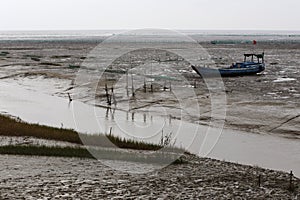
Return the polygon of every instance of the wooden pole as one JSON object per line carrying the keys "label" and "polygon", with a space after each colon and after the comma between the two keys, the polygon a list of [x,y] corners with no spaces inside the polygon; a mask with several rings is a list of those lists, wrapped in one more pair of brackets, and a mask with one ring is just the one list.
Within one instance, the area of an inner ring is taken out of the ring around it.
{"label": "wooden pole", "polygon": [[147,91],[146,81],[144,77],[144,93],[148,92]]}
{"label": "wooden pole", "polygon": [[70,95],[70,93],[66,93],[68,94],[69,102],[72,102],[73,100]]}
{"label": "wooden pole", "polygon": [[105,89],[107,100],[108,105],[111,105],[111,101],[110,96],[108,92],[108,87],[106,83],[105,85]]}
{"label": "wooden pole", "polygon": [[289,188],[290,191],[293,190],[293,173],[291,170],[290,175]]}
{"label": "wooden pole", "polygon": [[133,74],[131,74],[132,82],[132,96],[135,97],[134,84],[133,78]]}
{"label": "wooden pole", "polygon": [[128,70],[126,73],[126,86],[127,98],[129,96],[128,83]]}

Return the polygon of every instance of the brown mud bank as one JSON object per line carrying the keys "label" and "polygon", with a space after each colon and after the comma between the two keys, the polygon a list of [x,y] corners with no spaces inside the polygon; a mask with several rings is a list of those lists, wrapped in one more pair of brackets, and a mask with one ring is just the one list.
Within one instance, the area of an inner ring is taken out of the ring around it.
{"label": "brown mud bank", "polygon": [[[251,51],[261,52],[265,51],[267,69],[261,74],[254,76],[227,78],[223,78],[227,101],[225,126],[229,128],[258,133],[274,134],[291,138],[299,138],[300,110],[299,101],[300,93],[299,88],[300,44],[291,42],[287,43],[273,41],[272,43],[260,42],[255,48],[248,44],[215,44],[204,42],[200,44],[208,53],[217,66],[224,66],[242,59],[242,54]],[[95,73],[92,69],[82,65],[89,53],[99,43],[90,41],[65,42],[51,41],[46,42],[14,41],[6,42],[1,40],[0,56],[0,81],[14,81],[22,85],[25,78],[42,81],[39,77],[55,80],[59,79],[63,80],[54,92],[49,87],[37,88],[43,92],[50,93],[67,98],[69,92],[76,99],[88,103],[92,103],[96,94],[90,88],[91,83],[98,82],[97,97],[96,105],[101,106],[107,106],[107,99],[105,93],[105,84],[109,85],[120,78],[120,72],[128,67],[136,67],[150,61],[159,64],[165,63],[172,66],[190,81],[190,87],[196,86],[195,91],[201,112],[199,117],[190,117],[185,120],[202,124],[208,124],[212,121],[219,121],[218,117],[212,119],[211,102],[210,95],[203,80],[194,73],[187,62],[171,53],[158,51],[149,51],[143,50],[124,55],[113,62],[106,74],[107,79],[93,78],[84,85],[76,85],[75,79],[79,70],[84,70],[88,73]],[[167,108],[170,115],[175,118],[179,117],[181,112],[178,108],[178,102],[171,94],[160,92],[162,88],[158,88],[159,91],[154,94],[149,93],[145,94],[141,91],[137,95],[138,103],[131,108],[135,111],[142,111],[157,106],[162,106]],[[124,94],[116,95],[117,109],[123,109]],[[168,86],[171,81],[167,80],[164,85]],[[34,90],[36,83],[29,86]],[[126,87],[124,83],[119,87]]]}
{"label": "brown mud bank", "polygon": [[[0,167],[0,198],[16,199],[21,198],[51,198],[68,199],[72,198],[97,199],[130,199],[141,198],[150,199],[154,198],[173,199],[181,198],[194,199],[238,199],[296,199],[299,195],[299,179],[292,177],[292,187],[290,187],[290,175],[285,173],[218,161],[209,159],[190,158],[189,164],[171,165],[148,174],[130,174],[120,171],[116,171],[95,160],[70,158],[38,157],[10,156],[0,155],[0,160],[2,164]],[[107,161],[106,164],[127,168],[132,171],[142,171],[146,168],[156,167],[155,166],[128,162]]]}

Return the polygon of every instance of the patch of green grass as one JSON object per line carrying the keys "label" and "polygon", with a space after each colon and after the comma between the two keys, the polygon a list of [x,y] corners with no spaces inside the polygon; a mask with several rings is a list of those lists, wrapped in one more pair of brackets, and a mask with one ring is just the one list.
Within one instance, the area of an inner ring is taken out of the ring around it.
{"label": "patch of green grass", "polygon": [[28,54],[23,56],[25,58],[42,58],[42,56],[36,55],[31,55]]}
{"label": "patch of green grass", "polygon": [[[47,156],[66,157],[95,158],[90,154],[96,155],[97,159],[118,160],[122,160],[135,162],[154,163],[167,164],[171,163],[176,164],[182,164],[187,163],[180,156],[185,151],[181,149],[170,147],[164,147],[164,145],[151,144],[143,142],[117,137],[112,135],[96,134],[90,135],[86,134],[82,134],[70,129],[55,128],[37,124],[31,124],[24,122],[17,118],[13,118],[6,116],[0,115],[0,136],[19,137],[27,136],[36,138],[74,143],[74,144],[87,145],[88,150],[83,147],[85,146],[73,147],[54,147],[25,145],[16,145],[0,146],[0,154]],[[140,150],[144,150],[158,151],[151,153],[146,155],[135,152],[118,151],[117,148]]]}
{"label": "patch of green grass", "polygon": [[19,119],[14,119],[10,117],[6,116],[0,115],[0,135],[5,136],[29,136],[44,139],[45,139],[70,142],[72,143],[81,144],[81,142],[78,133],[73,130],[54,128],[36,124],[31,124],[24,122]]}
{"label": "patch of green grass", "polygon": [[45,156],[64,157],[70,157],[89,158],[93,158],[93,156],[87,150],[83,148],[63,147],[56,147],[36,146],[18,146],[11,145],[7,146],[1,146],[0,149],[0,154],[19,155],[41,156]]}
{"label": "patch of green grass", "polygon": [[10,53],[9,52],[3,51],[1,53],[0,51],[0,56],[6,56]]}
{"label": "patch of green grass", "polygon": [[40,58],[38,58],[32,57],[31,60],[39,62],[40,60]]}
{"label": "patch of green grass", "polygon": [[52,140],[59,141],[68,142],[76,144],[82,144],[91,146],[110,147],[115,147],[127,149],[144,150],[157,150],[163,147],[160,145],[146,143],[144,142],[127,139],[122,138],[111,135],[97,134],[91,135],[85,134],[81,134],[71,129],[67,129],[55,128],[37,124],[30,124],[22,121],[18,119],[14,119],[10,117],[6,116],[0,115],[0,135],[5,136],[20,136],[18,137],[26,136],[35,137],[35,138]]}
{"label": "patch of green grass", "polygon": [[80,68],[80,65],[69,64],[69,68],[72,69],[76,69]]}
{"label": "patch of green grass", "polygon": [[124,152],[116,151],[112,149],[108,150],[109,149],[89,149],[90,151],[84,148],[78,147],[58,147],[36,146],[29,145],[27,146],[20,146],[10,145],[6,146],[0,146],[0,154],[15,155],[41,156],[67,157],[73,157],[82,158],[95,159],[93,155],[96,155],[95,157],[98,159],[109,160],[117,160],[126,161],[147,163],[168,164],[182,164],[187,163],[180,158],[178,158],[179,154],[172,154],[165,152],[158,152],[151,154],[146,155],[144,154],[138,154],[135,152]]}
{"label": "patch of green grass", "polygon": [[[167,164],[182,164],[187,163],[180,156],[184,151],[181,149],[170,147],[163,148],[163,145],[151,144],[133,140],[117,137],[112,135],[96,134],[92,135],[82,134],[70,129],[55,128],[36,124],[31,124],[24,122],[17,118],[16,119],[6,116],[0,115],[0,135],[5,136],[14,137],[18,136],[22,137],[27,136],[42,139],[61,141],[77,144],[85,144],[88,150],[83,146],[73,147],[61,147],[57,146],[55,147],[26,145],[14,145],[0,146],[0,154],[5,154],[39,156],[73,157],[86,158],[94,158],[93,155],[98,159],[121,160],[137,162]],[[130,152],[117,150],[117,148],[140,150],[148,150],[157,151],[149,154],[140,154],[134,151]],[[162,151],[158,151],[156,150],[162,149]],[[104,148],[98,148],[100,147],[106,147]]]}

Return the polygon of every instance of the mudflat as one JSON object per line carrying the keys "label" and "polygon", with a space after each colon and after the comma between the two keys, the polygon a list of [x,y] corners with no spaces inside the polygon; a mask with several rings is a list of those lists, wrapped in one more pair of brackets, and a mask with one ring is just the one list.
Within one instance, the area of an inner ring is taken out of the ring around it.
{"label": "mudflat", "polygon": [[[153,198],[172,199],[181,199],[185,198],[194,199],[227,199],[231,198],[252,199],[291,199],[296,198],[299,193],[299,188],[289,191],[289,174],[252,167],[218,161],[209,159],[189,158],[189,163],[181,165],[172,165],[154,172],[145,174],[130,174],[120,171],[116,171],[96,160],[69,158],[38,157],[10,156],[0,155],[1,164],[0,169],[0,197],[4,199],[16,199],[25,197],[29,199],[46,198],[71,199],[69,198],[90,199],[108,199],[112,198],[121,199],[149,199]],[[141,171],[146,168],[156,167],[155,166],[135,163],[115,161],[106,161],[113,165],[132,170]],[[300,184],[299,179],[293,178],[293,183],[295,187]]]}
{"label": "mudflat", "polygon": [[[299,101],[300,93],[299,89],[300,43],[296,42],[289,42],[276,41],[272,42],[261,42],[254,48],[249,44],[213,44],[209,42],[203,42],[199,44],[205,49],[217,67],[227,66],[234,62],[243,60],[243,53],[265,51],[266,69],[261,75],[229,78],[223,78],[226,95],[226,114],[225,127],[257,133],[275,134],[280,136],[292,138],[299,138],[300,110]],[[84,86],[76,84],[75,80],[79,70],[92,74],[92,70],[82,64],[89,55],[90,51],[99,45],[99,41],[89,40],[67,41],[1,41],[0,54],[0,81],[16,82],[22,86],[49,94],[68,98],[67,92],[77,100],[87,103],[107,106],[107,99],[105,95],[105,82],[110,86],[114,83],[97,77],[88,81]],[[113,62],[106,74],[107,79],[117,80],[119,73],[128,66],[135,67],[150,61],[160,64],[165,62],[172,66],[190,80],[190,86],[195,86],[196,99],[201,110],[200,116],[191,116],[183,120],[204,124],[208,124],[212,121],[220,119],[211,117],[211,100],[205,82],[197,75],[193,71],[187,62],[170,53],[150,50],[140,50],[128,55],[124,55]],[[172,95],[160,94],[152,95],[138,91],[136,97],[138,101],[132,109],[138,112],[156,105],[166,106],[170,115],[175,118],[180,115],[177,102]],[[124,108],[122,94],[116,94],[117,109]],[[94,82],[99,82],[96,93],[97,99],[95,102],[95,93],[88,87]],[[121,87],[125,87],[125,83],[121,83]]]}

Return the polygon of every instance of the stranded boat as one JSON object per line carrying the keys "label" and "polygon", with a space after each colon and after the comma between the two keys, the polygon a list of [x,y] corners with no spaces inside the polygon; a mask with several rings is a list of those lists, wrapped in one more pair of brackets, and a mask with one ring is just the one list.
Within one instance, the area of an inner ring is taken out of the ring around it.
{"label": "stranded boat", "polygon": [[[200,76],[205,77],[212,77],[221,75],[222,76],[238,76],[253,75],[261,72],[265,70],[264,55],[264,53],[260,54],[244,54],[244,62],[240,62],[235,64],[233,63],[231,66],[227,68],[215,69],[203,67],[192,66],[192,67]],[[257,61],[253,61],[256,56]]]}

